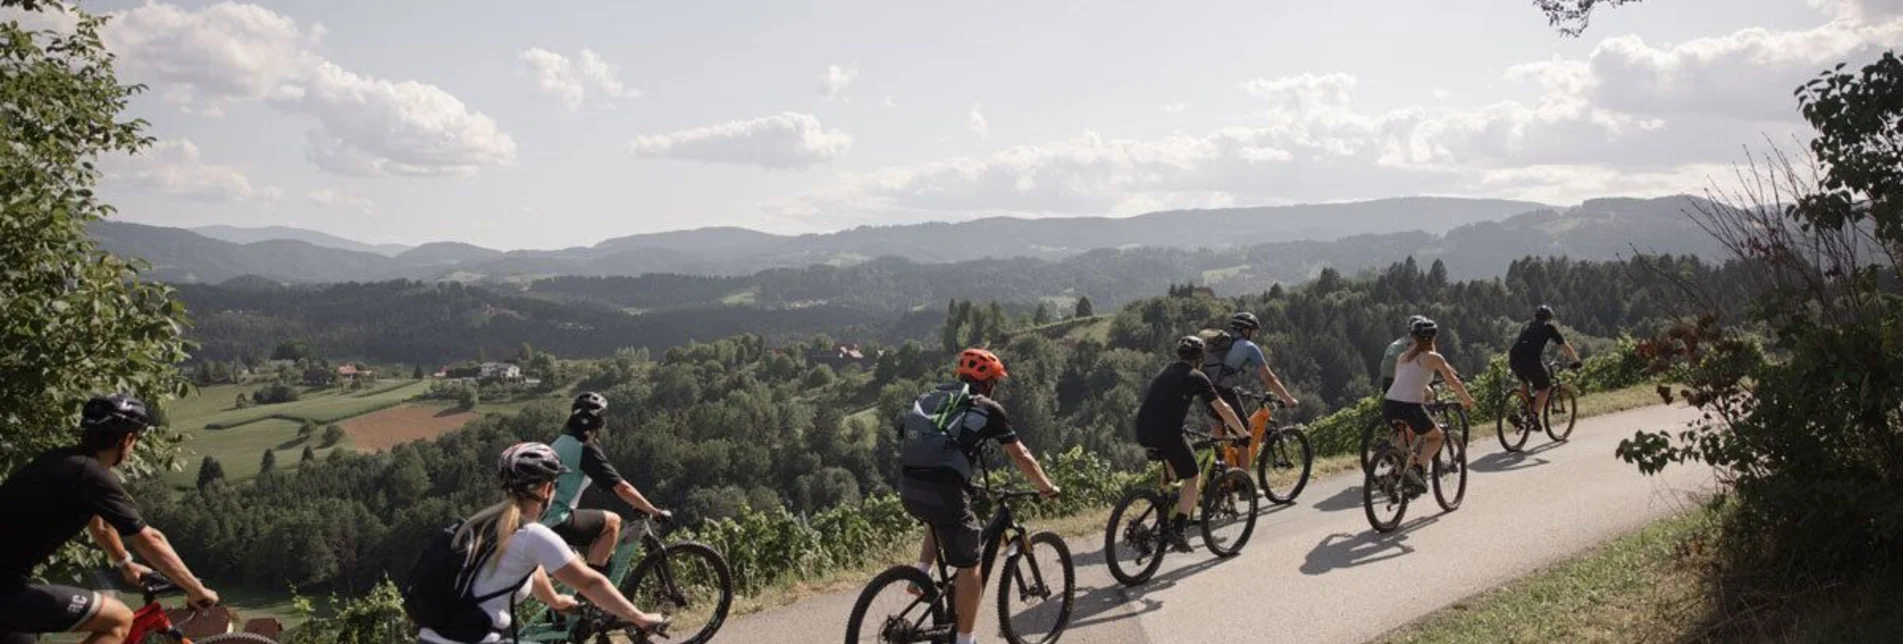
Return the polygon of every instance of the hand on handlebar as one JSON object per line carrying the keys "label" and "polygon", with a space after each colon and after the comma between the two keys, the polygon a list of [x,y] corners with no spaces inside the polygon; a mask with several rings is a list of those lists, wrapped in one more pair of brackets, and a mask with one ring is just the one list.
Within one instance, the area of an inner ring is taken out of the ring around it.
{"label": "hand on handlebar", "polygon": [[203,588],[201,584],[199,592],[187,591],[187,604],[195,609],[205,609],[220,604],[220,596],[215,592],[208,588]]}
{"label": "hand on handlebar", "polygon": [[1578,371],[1583,369],[1583,361],[1574,361],[1567,367],[1569,370]]}
{"label": "hand on handlebar", "polygon": [[135,587],[143,586],[144,582],[148,575],[154,574],[153,570],[136,562],[128,563],[128,564],[120,570],[123,579],[129,584]]}
{"label": "hand on handlebar", "polygon": [[1040,493],[1043,498],[1048,499],[1057,499],[1061,494],[1061,489],[1053,483],[1047,483],[1041,487]]}
{"label": "hand on handlebar", "polygon": [[554,599],[549,603],[548,607],[556,612],[565,614],[575,612],[579,607],[579,600],[572,595],[561,594],[557,594]]}
{"label": "hand on handlebar", "polygon": [[657,508],[655,512],[649,514],[650,517],[657,522],[664,524],[670,523],[673,517],[671,511]]}

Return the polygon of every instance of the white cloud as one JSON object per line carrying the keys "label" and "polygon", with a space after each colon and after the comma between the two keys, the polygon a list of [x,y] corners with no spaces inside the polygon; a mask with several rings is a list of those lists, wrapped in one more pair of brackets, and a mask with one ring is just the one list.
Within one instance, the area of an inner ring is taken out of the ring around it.
{"label": "white cloud", "polygon": [[306,197],[310,203],[326,209],[339,210],[349,210],[364,214],[368,214],[374,210],[374,205],[372,201],[333,189],[328,188],[309,192]]}
{"label": "white cloud", "polygon": [[987,119],[981,111],[981,104],[974,103],[969,110],[967,117],[967,130],[977,135],[982,138],[987,138],[990,132]]}
{"label": "white cloud", "polygon": [[1301,75],[1275,79],[1253,79],[1239,84],[1240,88],[1247,93],[1268,103],[1271,114],[1295,116],[1313,114],[1324,111],[1347,109],[1350,100],[1350,96],[1358,81],[1355,76],[1343,73],[1333,73],[1321,75],[1305,73]]}
{"label": "white cloud", "polygon": [[199,148],[189,140],[159,140],[137,155],[113,155],[101,158],[99,165],[106,186],[119,187],[177,198],[207,202],[276,201],[282,197],[282,191],[274,187],[254,185],[241,171],[232,167],[205,163]]}
{"label": "white cloud", "polygon": [[640,96],[640,92],[627,88],[619,78],[619,69],[589,49],[582,49],[575,61],[558,53],[538,47],[531,47],[518,55],[535,77],[538,89],[543,93],[554,97],[570,110],[576,110],[583,104],[591,87],[597,92],[613,98],[631,98]]}
{"label": "white cloud", "polygon": [[740,120],[665,134],[642,136],[633,141],[631,149],[636,156],[731,164],[756,165],[771,169],[801,168],[832,161],[846,153],[852,144],[852,136],[842,130],[826,129],[814,115],[792,112],[747,120]]}
{"label": "white cloud", "polygon": [[843,69],[840,65],[829,65],[818,81],[818,88],[821,95],[829,100],[836,98],[841,92],[855,80],[860,73],[856,63]]}
{"label": "white cloud", "polygon": [[883,101],[885,106],[889,108],[895,108],[899,106],[894,96],[886,96]]}
{"label": "white cloud", "polygon": [[1160,107],[1161,111],[1168,114],[1180,114],[1189,108],[1190,104],[1185,101],[1176,101],[1164,105]]}
{"label": "white cloud", "polygon": [[483,168],[514,164],[516,143],[489,117],[473,110],[439,87],[412,81],[395,82],[348,72],[312,51],[327,32],[320,24],[303,29],[291,18],[256,5],[225,1],[196,10],[155,2],[113,14],[102,35],[125,80],[150,84],[165,100],[186,110],[214,114],[233,102],[261,101],[285,112],[311,117],[317,124],[306,156],[325,169],[362,174],[461,175]]}

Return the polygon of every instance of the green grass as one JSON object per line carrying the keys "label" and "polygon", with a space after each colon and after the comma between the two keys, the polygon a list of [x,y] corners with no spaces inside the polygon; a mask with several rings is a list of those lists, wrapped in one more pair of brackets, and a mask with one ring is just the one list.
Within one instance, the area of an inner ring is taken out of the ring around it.
{"label": "green grass", "polygon": [[750,305],[756,302],[759,292],[759,287],[755,286],[725,295],[719,300],[723,304],[732,306],[743,305]]}
{"label": "green grass", "polygon": [[1219,269],[1205,270],[1202,274],[1202,280],[1203,284],[1213,286],[1225,280],[1236,277],[1252,267],[1251,265],[1246,264]]}
{"label": "green grass", "polygon": [[[185,444],[186,469],[165,474],[167,483],[183,487],[195,484],[198,465],[205,455],[221,462],[228,480],[237,481],[256,477],[265,449],[275,451],[278,467],[288,469],[298,466],[304,445],[296,436],[305,418],[321,426],[315,445],[321,445],[321,427],[357,416],[393,407],[424,391],[428,385],[418,380],[385,381],[355,393],[339,388],[306,393],[296,402],[237,409],[232,405],[238,392],[248,393],[263,385],[227,385],[204,388],[185,398],[170,403],[167,407],[171,423],[189,438]],[[319,459],[338,449],[351,449],[347,438],[335,446],[317,448]],[[223,429],[207,429],[215,423]]]}
{"label": "green grass", "polygon": [[[184,444],[186,463],[184,471],[166,473],[164,479],[175,486],[187,486],[195,484],[199,464],[205,455],[219,460],[228,480],[236,481],[254,478],[260,469],[263,453],[267,448],[275,452],[277,467],[284,469],[294,468],[299,464],[305,444],[296,437],[302,423],[273,418],[225,430],[198,430],[190,432],[191,438]],[[317,457],[321,459],[338,449],[351,449],[348,438],[334,446],[322,447],[321,428],[310,444],[314,446]]]}
{"label": "green grass", "polygon": [[[239,409],[233,406],[236,389],[215,388],[174,403],[182,411],[171,416],[173,426],[191,430],[216,424],[228,429],[236,428],[268,418],[309,419],[324,425],[391,407],[427,390],[425,381],[403,380],[379,384],[370,389],[356,392],[335,388],[303,393],[299,400],[288,403],[261,405]],[[258,386],[242,389],[249,392]]]}

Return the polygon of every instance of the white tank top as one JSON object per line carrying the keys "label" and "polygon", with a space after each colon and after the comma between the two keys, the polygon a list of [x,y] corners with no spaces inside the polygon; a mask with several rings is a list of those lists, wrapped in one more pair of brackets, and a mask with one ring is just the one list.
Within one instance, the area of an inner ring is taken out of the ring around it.
{"label": "white tank top", "polygon": [[1434,372],[1425,367],[1421,362],[1427,354],[1423,352],[1415,355],[1413,359],[1408,361],[1398,361],[1395,370],[1394,381],[1384,396],[1390,400],[1417,404],[1424,402],[1424,391],[1430,382]]}

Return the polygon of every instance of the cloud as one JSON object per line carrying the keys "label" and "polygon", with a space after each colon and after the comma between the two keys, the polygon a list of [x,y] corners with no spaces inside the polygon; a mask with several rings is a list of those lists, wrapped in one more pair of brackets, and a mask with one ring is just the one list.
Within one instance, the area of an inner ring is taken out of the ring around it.
{"label": "cloud", "polygon": [[981,111],[981,104],[974,103],[969,110],[967,117],[967,130],[977,135],[981,138],[988,138],[990,132],[987,119]]}
{"label": "cloud", "polygon": [[895,108],[899,106],[894,96],[886,96],[883,101],[885,106],[889,108]]}
{"label": "cloud", "polygon": [[740,120],[665,134],[642,136],[633,141],[631,149],[636,156],[729,164],[754,165],[770,169],[803,168],[837,159],[849,150],[854,138],[842,130],[826,129],[814,115],[792,112],[746,120]]}
{"label": "cloud", "polygon": [[1161,111],[1168,114],[1179,114],[1188,109],[1190,103],[1183,101],[1177,101],[1160,106]]}
{"label": "cloud", "polygon": [[849,67],[843,68],[838,65],[829,65],[818,81],[818,87],[820,94],[829,100],[836,98],[841,92],[855,80],[860,73],[856,63]]}
{"label": "cloud", "polygon": [[582,49],[574,61],[559,53],[537,47],[531,47],[518,55],[536,78],[538,90],[547,95],[553,96],[569,110],[578,109],[586,99],[590,87],[600,93],[613,98],[632,98],[640,96],[640,92],[627,88],[619,79],[619,69],[589,49]]}
{"label": "cloud", "polygon": [[306,196],[310,203],[326,209],[335,210],[349,210],[364,214],[368,214],[374,210],[374,204],[370,200],[332,189],[327,188],[310,192]]}
{"label": "cloud", "polygon": [[98,164],[106,185],[201,202],[276,201],[282,197],[282,191],[274,187],[254,185],[242,172],[232,167],[205,163],[198,145],[189,140],[158,140],[137,155],[113,155],[101,158]]}
{"label": "cloud", "polygon": [[1275,79],[1254,79],[1240,83],[1239,87],[1248,94],[1266,102],[1272,114],[1303,115],[1322,111],[1344,109],[1348,107],[1350,96],[1358,81],[1355,76],[1343,73],[1334,73],[1319,75],[1305,73],[1301,75]]}
{"label": "cloud", "polygon": [[261,102],[283,112],[312,118],[317,126],[306,139],[312,144],[306,156],[323,169],[359,174],[468,175],[482,168],[512,165],[516,157],[516,144],[495,122],[434,85],[410,81],[399,82],[364,76],[343,69],[313,51],[327,33],[322,24],[302,28],[291,18],[256,5],[226,1],[195,10],[154,1],[113,15],[101,36],[115,56],[122,79],[150,84],[165,101],[187,111],[215,114],[233,103]]}

